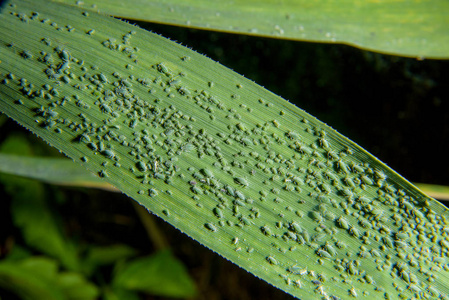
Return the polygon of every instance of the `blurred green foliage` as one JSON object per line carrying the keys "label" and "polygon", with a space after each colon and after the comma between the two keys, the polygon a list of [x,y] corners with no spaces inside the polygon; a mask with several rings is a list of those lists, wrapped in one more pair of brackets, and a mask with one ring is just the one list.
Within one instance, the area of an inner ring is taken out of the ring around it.
{"label": "blurred green foliage", "polygon": [[[77,240],[65,232],[65,226],[58,211],[60,204],[69,200],[59,187],[45,185],[39,181],[0,173],[0,179],[3,195],[3,207],[8,203],[10,218],[15,230],[6,233],[12,244],[2,244],[0,267],[0,297],[36,300],[42,299],[51,300],[73,300],[108,299],[139,299],[139,292],[169,297],[184,298],[192,296],[196,293],[195,285],[182,263],[167,250],[149,255],[144,255],[132,247],[122,244],[116,244],[104,246]],[[32,156],[38,148],[48,148],[43,144],[32,145],[26,135],[12,134],[6,137],[0,146],[0,152]],[[112,271],[112,275],[104,274],[104,269]]]}

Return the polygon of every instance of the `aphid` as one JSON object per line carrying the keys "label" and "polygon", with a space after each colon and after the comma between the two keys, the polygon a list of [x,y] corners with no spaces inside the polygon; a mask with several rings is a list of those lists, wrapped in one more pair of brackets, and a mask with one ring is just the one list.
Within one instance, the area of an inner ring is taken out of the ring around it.
{"label": "aphid", "polygon": [[347,198],[351,199],[353,196],[353,194],[351,190],[346,188],[345,188],[340,191],[342,195],[346,197]]}
{"label": "aphid", "polygon": [[65,62],[61,63],[58,69],[58,72],[61,72],[68,68],[69,68],[70,63],[68,62],[70,61],[63,61]]}
{"label": "aphid", "polygon": [[278,262],[274,257],[270,256],[269,255],[266,259],[269,263],[273,265],[277,265],[278,263]]}
{"label": "aphid", "polygon": [[321,257],[331,259],[332,257],[327,251],[320,249],[318,251],[317,249],[317,254]]}
{"label": "aphid", "polygon": [[139,170],[143,172],[147,171],[147,167],[145,163],[141,161],[138,161],[136,164],[136,166]]}
{"label": "aphid", "polygon": [[372,228],[371,224],[368,220],[364,219],[361,219],[360,222],[359,222],[362,227],[367,228]]}
{"label": "aphid", "polygon": [[223,218],[224,214],[223,216],[223,212],[220,208],[216,207],[213,210],[213,212],[217,218]]}
{"label": "aphid", "polygon": [[158,195],[158,193],[156,189],[152,188],[148,190],[149,194],[150,197],[154,197]]}
{"label": "aphid", "polygon": [[349,223],[343,218],[341,217],[337,219],[337,223],[340,227],[344,229],[348,229],[349,227]]}
{"label": "aphid", "polygon": [[288,238],[293,240],[297,240],[297,236],[292,232],[291,231],[287,231],[286,234]]}
{"label": "aphid", "polygon": [[309,233],[305,230],[303,230],[302,235],[303,239],[304,237],[305,242],[309,243],[310,241],[310,237]]}
{"label": "aphid", "polygon": [[231,186],[227,185],[225,187],[227,193],[232,196],[235,196],[235,191]]}
{"label": "aphid", "polygon": [[293,222],[290,224],[290,228],[295,232],[298,233],[302,233],[303,230],[300,225],[295,222]]}
{"label": "aphid", "polygon": [[385,245],[390,248],[393,248],[393,242],[391,238],[387,237],[383,237],[382,240]]}
{"label": "aphid", "polygon": [[441,246],[445,248],[449,249],[449,242],[445,240],[441,240],[440,243]]}
{"label": "aphid", "polygon": [[329,148],[329,144],[328,141],[324,138],[320,138],[319,141],[320,146],[325,149],[328,149]]}
{"label": "aphid", "polygon": [[89,142],[88,147],[95,151],[99,150],[98,149],[97,145],[94,143],[90,143]]}
{"label": "aphid", "polygon": [[372,185],[373,183],[373,182],[368,176],[364,175],[363,174],[360,178],[363,183],[368,185]]}
{"label": "aphid", "polygon": [[349,187],[354,188],[355,186],[355,184],[352,178],[348,177],[345,177],[344,180],[345,184]]}
{"label": "aphid", "polygon": [[287,271],[293,274],[299,274],[299,273],[301,269],[299,266],[295,265],[292,266],[287,269]]}
{"label": "aphid", "polygon": [[234,180],[235,183],[238,184],[243,187],[248,187],[249,185],[248,181],[244,178],[240,177],[235,177]]}
{"label": "aphid", "polygon": [[352,287],[349,291],[350,295],[354,297],[357,297],[358,295],[354,287]]}
{"label": "aphid", "polygon": [[242,200],[246,200],[246,199],[245,195],[241,192],[239,191],[235,191],[235,195],[237,198]]}
{"label": "aphid", "polygon": [[203,190],[200,188],[196,186],[192,186],[191,189],[193,193],[194,191],[194,193],[199,195],[203,194]]}
{"label": "aphid", "polygon": [[158,71],[162,73],[168,73],[169,71],[167,67],[162,63],[158,63],[160,64],[156,64],[158,65],[156,66]]}
{"label": "aphid", "polygon": [[383,181],[384,179],[385,181],[387,177],[382,171],[378,170],[374,170],[374,174],[377,179]]}
{"label": "aphid", "polygon": [[321,186],[321,190],[322,189],[324,193],[328,194],[331,193],[331,188],[330,186],[326,184],[322,184]]}
{"label": "aphid", "polygon": [[102,73],[100,73],[99,76],[100,80],[107,83],[108,82],[109,82],[107,77]]}
{"label": "aphid", "polygon": [[206,223],[205,225],[204,223],[205,228],[213,232],[216,232],[217,230],[216,226],[214,224],[210,223]]}
{"label": "aphid", "polygon": [[62,50],[60,53],[62,59],[66,61],[69,61],[71,57],[70,58],[70,54],[65,50]]}
{"label": "aphid", "polygon": [[102,154],[106,156],[108,158],[113,158],[115,157],[115,153],[111,150],[107,149],[103,151]]}
{"label": "aphid", "polygon": [[348,174],[350,173],[349,167],[341,160],[338,160],[337,163],[337,169],[342,172]]}
{"label": "aphid", "polygon": [[312,211],[311,214],[311,218],[315,221],[319,223],[320,223],[324,220],[323,219],[322,215],[318,212]]}
{"label": "aphid", "polygon": [[337,251],[335,249],[330,243],[326,242],[325,247],[326,251],[330,253],[329,254],[333,256],[337,255]]}
{"label": "aphid", "polygon": [[408,246],[405,242],[397,240],[397,241],[394,242],[396,247],[403,248],[409,247]]}
{"label": "aphid", "polygon": [[352,236],[357,238],[360,237],[361,234],[359,230],[355,227],[351,227],[349,230],[349,232]]}
{"label": "aphid", "polygon": [[241,217],[240,220],[243,224],[247,226],[250,225],[251,225],[251,223],[247,218],[243,217]]}
{"label": "aphid", "polygon": [[379,208],[377,208],[372,210],[371,209],[370,213],[375,216],[378,217],[382,216],[384,212],[384,210]]}
{"label": "aphid", "polygon": [[427,290],[428,290],[430,294],[434,297],[436,297],[440,296],[440,292],[435,288],[431,286],[428,286]]}
{"label": "aphid", "polygon": [[261,226],[261,230],[263,234],[267,236],[271,236],[272,234],[272,233],[271,229],[267,226],[263,226],[262,228]]}
{"label": "aphid", "polygon": [[213,173],[209,170],[207,169],[202,169],[201,172],[202,172],[204,176],[209,177],[214,177]]}

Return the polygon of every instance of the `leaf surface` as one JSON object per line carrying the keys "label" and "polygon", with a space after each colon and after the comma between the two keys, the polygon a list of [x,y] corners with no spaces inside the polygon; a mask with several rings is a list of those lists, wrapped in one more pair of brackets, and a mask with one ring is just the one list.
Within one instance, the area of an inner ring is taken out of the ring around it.
{"label": "leaf surface", "polygon": [[289,293],[303,299],[320,299],[325,296],[343,300],[357,295],[358,299],[412,297],[419,292],[430,298],[447,296],[449,232],[447,208],[425,195],[396,173],[357,145],[295,106],[215,62],[173,42],[120,21],[81,9],[44,1],[21,1],[3,10],[0,16],[0,109],[33,132],[185,233],[250,272]]}
{"label": "leaf surface", "polygon": [[[125,2],[120,0],[88,0],[79,2],[83,8],[129,19],[140,20],[195,28],[286,39],[316,42],[341,43],[369,50],[385,53],[420,58],[449,58],[449,19],[447,15],[449,4],[446,0],[427,0],[423,1],[409,0],[367,1],[361,0],[327,0],[323,1],[295,0],[274,1],[270,0],[234,0],[194,0],[190,1],[176,0],[163,1],[149,0],[134,0]],[[65,3],[75,4],[75,0],[58,0]]]}

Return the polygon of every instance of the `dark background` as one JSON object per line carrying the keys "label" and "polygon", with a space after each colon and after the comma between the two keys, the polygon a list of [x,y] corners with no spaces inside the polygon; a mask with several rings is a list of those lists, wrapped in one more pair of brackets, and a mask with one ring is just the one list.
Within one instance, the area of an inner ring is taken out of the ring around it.
{"label": "dark background", "polygon": [[[373,154],[410,181],[445,185],[449,185],[449,81],[449,61],[418,60],[378,54],[342,45],[319,44],[262,38],[196,30],[144,23],[138,23],[143,27],[175,40],[225,65],[295,104],[334,128]],[[81,242],[105,245],[117,243],[125,243],[138,249],[143,253],[152,253],[154,249],[143,228],[129,198],[118,194],[89,189],[61,188],[69,200],[56,207],[65,221],[65,228],[70,235]],[[157,224],[168,240],[174,253],[186,264],[200,291],[197,300],[295,299],[262,281],[203,247],[158,218]],[[7,121],[0,133],[0,142],[9,134],[25,131],[12,121]],[[3,200],[0,204],[0,216],[6,224],[12,226],[8,217],[8,202]],[[1,237],[1,244],[5,237],[17,234],[14,230]],[[165,299],[160,297],[142,296],[143,299]],[[44,147],[37,139],[32,138],[40,147]]]}

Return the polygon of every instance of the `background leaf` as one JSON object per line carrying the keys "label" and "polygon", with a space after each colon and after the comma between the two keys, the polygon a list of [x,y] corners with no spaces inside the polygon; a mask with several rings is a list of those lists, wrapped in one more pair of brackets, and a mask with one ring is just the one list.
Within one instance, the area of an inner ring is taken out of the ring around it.
{"label": "background leaf", "polygon": [[88,282],[77,273],[63,272],[58,272],[58,265],[54,260],[43,257],[32,257],[21,260],[5,261],[0,262],[0,286],[6,289],[13,291],[23,299],[38,300],[38,299],[59,300],[85,300],[96,299],[98,292],[97,288],[92,284]]}
{"label": "background leaf", "polygon": [[[28,245],[41,252],[59,259],[65,267],[71,270],[78,270],[79,264],[76,250],[73,244],[64,235],[58,222],[57,218],[50,209],[46,200],[47,196],[47,192],[41,182],[28,179],[0,174],[0,182],[4,185],[12,200],[11,207],[11,211],[14,224],[22,230],[24,239]],[[31,155],[31,146],[25,138],[17,135],[18,136],[11,136],[0,145],[0,151],[4,153],[12,152],[18,154]]]}
{"label": "background leaf", "polygon": [[130,262],[122,269],[117,271],[114,277],[114,286],[136,291],[146,292],[150,294],[169,297],[177,297],[182,298],[191,297],[196,294],[196,289],[185,268],[169,251],[162,251],[147,257],[136,259]]}
{"label": "background leaf", "polygon": [[118,245],[98,246],[91,246],[87,251],[86,257],[83,261],[83,266],[85,273],[90,274],[97,268],[101,266],[114,264],[118,262],[129,258],[136,255],[136,250],[126,245],[116,244]]}
{"label": "background leaf", "polygon": [[[83,8],[129,19],[139,20],[211,30],[315,42],[342,43],[378,52],[421,58],[449,58],[449,20],[447,16],[449,5],[447,1],[441,0],[414,1],[410,0],[393,1],[331,0],[326,1],[286,0],[274,2],[270,0],[258,1],[239,0],[233,1],[212,1],[204,0],[186,1],[178,0],[162,1],[136,0],[124,2],[119,0],[88,0],[80,2]],[[58,0],[72,4],[76,2],[72,0]]]}
{"label": "background leaf", "polygon": [[39,180],[40,181],[56,184],[74,186],[92,187],[116,191],[116,189],[103,181],[97,176],[88,172],[86,169],[79,165],[68,159],[35,157],[27,157],[16,155],[6,154],[0,153],[0,172],[16,175]]}

